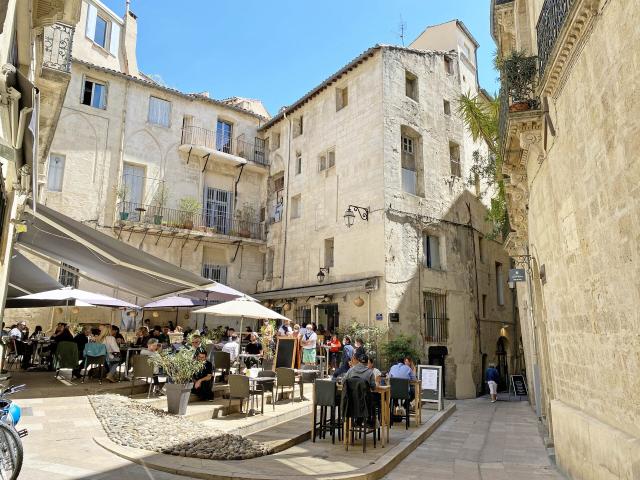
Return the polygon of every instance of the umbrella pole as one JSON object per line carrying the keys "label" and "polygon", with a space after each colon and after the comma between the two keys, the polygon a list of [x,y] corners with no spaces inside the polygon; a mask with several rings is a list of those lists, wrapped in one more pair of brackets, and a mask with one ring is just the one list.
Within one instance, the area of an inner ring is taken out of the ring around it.
{"label": "umbrella pole", "polygon": [[175,327],[177,327],[178,325],[179,319],[178,321],[179,313],[179,307],[176,307],[176,317],[175,322],[176,320]]}
{"label": "umbrella pole", "polygon": [[242,344],[242,340],[243,330],[242,331],[243,321],[244,317],[242,316],[241,315],[240,330],[239,335],[240,341],[240,345]]}

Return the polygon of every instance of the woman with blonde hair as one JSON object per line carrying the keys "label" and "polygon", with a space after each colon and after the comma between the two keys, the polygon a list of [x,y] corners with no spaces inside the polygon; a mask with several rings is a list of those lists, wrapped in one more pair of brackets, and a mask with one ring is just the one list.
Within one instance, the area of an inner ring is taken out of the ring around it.
{"label": "woman with blonde hair", "polygon": [[120,349],[115,338],[111,334],[111,326],[104,324],[100,326],[100,333],[96,339],[96,342],[105,344],[107,351],[107,364],[109,372],[106,376],[107,380],[113,383],[116,382],[115,375],[116,372],[120,363]]}

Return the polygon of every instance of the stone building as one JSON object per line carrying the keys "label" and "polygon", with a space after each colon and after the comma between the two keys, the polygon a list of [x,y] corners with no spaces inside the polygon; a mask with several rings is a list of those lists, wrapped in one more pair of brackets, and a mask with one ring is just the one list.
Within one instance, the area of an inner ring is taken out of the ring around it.
{"label": "stone building", "polygon": [[481,390],[484,366],[490,362],[500,363],[503,374],[516,368],[518,349],[517,316],[511,291],[506,287],[509,258],[499,242],[487,238],[491,228],[485,223],[486,209],[481,200],[466,187],[473,151],[487,148],[473,142],[455,111],[457,98],[464,91],[478,92],[475,51],[478,45],[460,21],[426,29],[408,48],[380,45],[370,48],[259,129],[270,147],[271,168],[268,191],[268,229],[265,277],[256,296],[301,323],[311,321],[330,329],[356,322],[387,328],[392,336],[403,332],[416,339],[424,362],[445,365],[445,395],[460,398],[474,397]]}
{"label": "stone building", "polygon": [[0,7],[0,254],[0,317],[3,313],[7,291],[10,287],[10,263],[15,254],[13,247],[15,234],[24,226],[16,227],[20,215],[38,177],[42,173],[70,79],[70,40],[79,17],[80,0],[59,0],[54,2],[42,0],[5,0]]}
{"label": "stone building", "polygon": [[[500,130],[508,197],[508,207],[513,230],[506,243],[514,259],[528,270],[528,282],[517,284],[530,389],[535,392],[535,407],[549,432],[560,468],[575,479],[640,478],[640,383],[638,376],[640,361],[640,290],[640,259],[637,246],[640,235],[640,165],[634,150],[639,147],[638,82],[635,67],[640,61],[640,6],[637,2],[589,0],[561,1],[494,0],[492,7],[493,34],[503,60],[513,62],[513,50],[535,58],[536,74],[532,79],[529,97],[521,98],[510,83],[503,82]],[[521,56],[520,62],[532,61]]]}
{"label": "stone building", "polygon": [[[122,19],[99,1],[82,0],[79,25],[74,34],[71,78],[46,167],[46,178],[40,186],[42,202],[49,207],[176,265],[251,294],[263,276],[263,259],[266,239],[261,214],[265,200],[269,160],[267,151],[256,133],[268,114],[259,101],[239,98],[215,100],[206,93],[184,93],[155,82],[138,70],[136,54],[137,18],[129,9]],[[63,283],[116,296],[141,305],[151,301],[92,282],[72,265],[38,262]],[[40,309],[18,312],[48,326],[51,312]],[[94,310],[81,312],[85,320],[98,320],[109,312]]]}

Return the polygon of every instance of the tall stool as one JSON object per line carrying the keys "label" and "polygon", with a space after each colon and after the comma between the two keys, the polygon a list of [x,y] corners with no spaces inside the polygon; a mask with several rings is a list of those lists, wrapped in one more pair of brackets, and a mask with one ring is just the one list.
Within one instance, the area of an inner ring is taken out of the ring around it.
{"label": "tall stool", "polygon": [[[327,430],[331,432],[332,443],[335,443],[335,433],[337,429],[339,442],[342,438],[343,428],[342,422],[339,401],[337,397],[337,386],[335,382],[330,380],[316,380],[314,385],[315,397],[315,402],[313,415],[314,429],[314,435],[312,440],[314,443],[317,435],[321,438],[325,438]],[[320,418],[316,417],[320,406]],[[329,419],[326,418],[329,412]]]}

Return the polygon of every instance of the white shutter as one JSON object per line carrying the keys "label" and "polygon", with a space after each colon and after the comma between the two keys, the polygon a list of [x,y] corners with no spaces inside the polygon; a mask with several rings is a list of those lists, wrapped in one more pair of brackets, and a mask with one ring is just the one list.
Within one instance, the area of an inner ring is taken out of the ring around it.
{"label": "white shutter", "polygon": [[440,256],[440,246],[439,237],[433,236],[429,236],[430,247],[431,263],[431,268],[439,270],[441,269]]}
{"label": "white shutter", "polygon": [[86,36],[92,40],[94,40],[95,36],[95,32],[97,17],[97,8],[91,4],[88,4],[87,22],[86,29]]}
{"label": "white shutter", "polygon": [[47,189],[50,191],[61,191],[63,182],[64,168],[65,159],[63,156],[55,155],[51,155],[49,159],[48,182]]}
{"label": "white shutter", "polygon": [[119,46],[120,34],[121,29],[119,25],[114,22],[111,22],[110,44],[109,49],[110,53],[118,58],[118,50]]}

